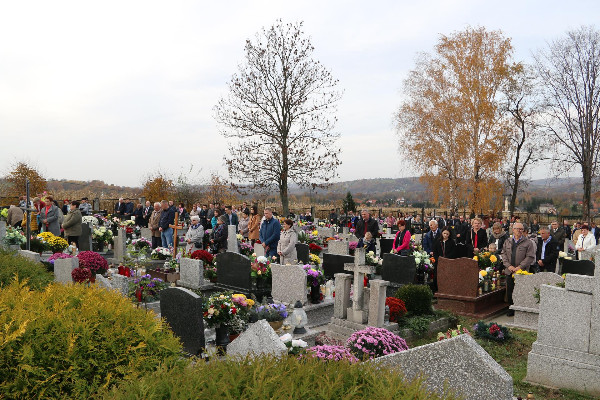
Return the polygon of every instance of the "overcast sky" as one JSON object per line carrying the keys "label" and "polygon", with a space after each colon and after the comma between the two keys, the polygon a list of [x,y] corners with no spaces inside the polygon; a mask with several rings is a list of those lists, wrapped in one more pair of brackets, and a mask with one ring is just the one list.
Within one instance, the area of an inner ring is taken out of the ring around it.
{"label": "overcast sky", "polygon": [[431,52],[440,34],[449,34],[470,25],[502,30],[513,42],[516,60],[531,62],[531,53],[573,28],[598,21],[600,2],[594,1],[356,1],[224,1],[220,2],[180,1],[2,1],[0,7],[0,172],[5,173],[13,161],[26,160],[39,168],[48,178],[87,180],[97,179],[120,185],[139,186],[146,174],[159,169],[175,174],[192,164],[205,176],[212,172],[226,173],[222,160],[227,141],[218,135],[212,109],[219,98],[226,93],[228,80],[243,60],[244,41],[280,17],[286,22],[304,21],[305,32],[312,38],[316,56],[339,80],[345,95],[339,104],[337,131],[341,134],[340,180],[383,177],[397,178],[415,175],[397,153],[398,139],[393,126],[393,114],[401,102],[402,83],[420,51]]}

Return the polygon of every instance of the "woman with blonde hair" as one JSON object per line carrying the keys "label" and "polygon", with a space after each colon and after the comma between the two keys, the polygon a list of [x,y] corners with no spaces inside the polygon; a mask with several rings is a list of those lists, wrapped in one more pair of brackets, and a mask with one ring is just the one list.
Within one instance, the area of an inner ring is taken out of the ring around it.
{"label": "woman with blonde hair", "polygon": [[487,247],[488,243],[487,235],[485,229],[482,228],[483,222],[480,217],[476,217],[471,220],[472,227],[466,238],[467,257],[472,258],[476,252],[477,253]]}

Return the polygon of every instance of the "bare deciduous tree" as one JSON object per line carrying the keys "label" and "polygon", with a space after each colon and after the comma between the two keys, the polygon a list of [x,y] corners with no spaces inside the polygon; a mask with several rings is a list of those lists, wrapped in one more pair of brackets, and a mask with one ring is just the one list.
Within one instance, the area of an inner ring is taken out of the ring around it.
{"label": "bare deciduous tree", "polygon": [[334,146],[339,135],[334,132],[336,104],[342,94],[335,90],[338,82],[320,62],[312,58],[313,46],[302,30],[302,23],[288,25],[278,21],[270,29],[265,29],[252,40],[247,40],[245,48],[245,61],[229,83],[229,94],[220,100],[214,109],[216,120],[221,124],[221,132],[229,141],[229,151],[225,161],[231,178],[242,183],[249,182],[256,188],[278,189],[285,215],[289,212],[287,181],[291,180],[304,188],[313,183],[324,184],[336,176],[336,168],[340,163],[338,156],[340,150]]}

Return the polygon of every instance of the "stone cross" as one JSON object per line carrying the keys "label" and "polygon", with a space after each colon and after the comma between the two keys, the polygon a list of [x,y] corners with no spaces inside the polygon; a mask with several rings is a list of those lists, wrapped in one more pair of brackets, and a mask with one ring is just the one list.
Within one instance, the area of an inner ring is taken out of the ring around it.
{"label": "stone cross", "polygon": [[239,247],[237,237],[237,230],[235,225],[228,225],[227,249],[227,251],[232,252],[239,253]]}
{"label": "stone cross", "polygon": [[176,257],[177,253],[177,248],[179,240],[178,235],[177,233],[179,229],[183,229],[183,225],[179,225],[179,219],[178,221],[179,214],[177,211],[175,214],[174,224],[168,226],[173,229],[173,257]]}
{"label": "stone cross", "polygon": [[345,264],[345,270],[350,271],[354,273],[353,286],[353,296],[352,298],[353,302],[352,307],[347,309],[347,313],[348,319],[357,323],[363,324],[367,322],[367,311],[363,309],[364,281],[365,274],[372,274],[376,271],[374,266],[365,265],[365,252],[364,248],[357,248],[355,251],[355,260],[354,264]]}

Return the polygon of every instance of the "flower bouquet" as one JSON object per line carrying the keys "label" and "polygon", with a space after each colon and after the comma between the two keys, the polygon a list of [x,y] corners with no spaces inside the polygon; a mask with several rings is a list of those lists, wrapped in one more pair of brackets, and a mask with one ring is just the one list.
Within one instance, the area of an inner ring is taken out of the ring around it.
{"label": "flower bouquet", "polygon": [[263,256],[256,257],[254,252],[250,258],[251,264],[251,277],[255,279],[267,279],[271,277],[271,266],[270,268],[271,261],[267,257]]}
{"label": "flower bouquet", "polygon": [[317,266],[321,264],[321,260],[319,256],[315,254],[311,253],[309,255],[309,259],[311,263],[312,264]]}
{"label": "flower bouquet", "polygon": [[253,254],[254,250],[254,247],[248,242],[242,242],[240,246],[240,253],[248,257],[249,257]]}
{"label": "flower bouquet", "polygon": [[288,314],[285,304],[267,304],[265,305],[261,305],[250,311],[253,316],[253,320],[259,320],[263,319],[269,322],[278,322],[282,321],[287,318]]}
{"label": "flower bouquet", "polygon": [[407,342],[399,336],[386,329],[374,327],[369,327],[353,333],[348,339],[346,343],[351,352],[360,360],[368,358],[369,359],[380,357],[386,355],[408,350]]}
{"label": "flower bouquet", "polygon": [[487,324],[483,321],[479,321],[473,326],[473,330],[476,337],[483,338],[499,342],[510,340],[511,336],[509,330],[505,327],[501,325],[497,324],[493,322]]}
{"label": "flower bouquet", "polygon": [[158,247],[154,249],[153,250],[151,254],[151,258],[157,260],[166,260],[172,257],[172,251],[170,248]]}
{"label": "flower bouquet", "polygon": [[0,221],[6,221],[8,217],[8,208],[3,208],[0,212]]}
{"label": "flower bouquet", "polygon": [[316,245],[322,245],[322,240],[318,237],[318,233],[317,229],[312,231],[303,231],[298,233],[298,242],[308,244],[310,245],[312,243]]}
{"label": "flower bouquet", "polygon": [[26,238],[24,234],[21,230],[14,228],[10,227],[6,229],[6,234],[2,240],[5,245],[17,245],[21,246],[21,245],[26,243]]}
{"label": "flower bouquet", "polygon": [[136,239],[132,240],[131,244],[132,244],[135,250],[139,251],[144,248],[149,248],[153,245],[152,244],[148,239],[144,238],[138,238],[140,239]]}
{"label": "flower bouquet", "polygon": [[196,250],[190,254],[190,258],[200,260],[204,262],[206,264],[212,264],[214,259],[214,255],[204,250]]}
{"label": "flower bouquet", "polygon": [[47,248],[54,253],[58,253],[64,251],[68,247],[69,243],[63,238],[54,235],[50,232],[43,232],[38,235],[39,239],[44,242]]}
{"label": "flower bouquet", "polygon": [[396,322],[407,313],[407,310],[404,301],[395,297],[386,297],[385,305],[389,307],[389,312],[390,322]]}
{"label": "flower bouquet", "polygon": [[90,223],[95,227],[99,226],[99,219],[94,216],[83,216],[82,218],[82,222],[83,224]]}
{"label": "flower bouquet", "polygon": [[305,349],[306,349],[308,345],[305,341],[298,339],[293,339],[291,334],[288,333],[280,337],[280,340],[285,344],[288,349],[288,355],[292,355],[297,356],[305,353]]}
{"label": "flower bouquet", "polygon": [[318,255],[323,249],[323,248],[315,243],[309,243],[309,250],[311,254],[313,254]]}
{"label": "flower bouquet", "polygon": [[203,310],[206,310],[203,315],[206,322],[207,327],[211,328],[223,326],[229,326],[238,312],[239,306],[233,300],[231,294],[227,293],[218,293],[205,299]]}
{"label": "flower bouquet", "polygon": [[431,273],[434,268],[430,258],[426,252],[422,250],[416,250],[413,252],[418,273]]}
{"label": "flower bouquet", "polygon": [[153,278],[148,274],[129,282],[129,291],[128,293],[130,297],[135,299],[139,302],[149,302],[159,300],[161,291],[169,286],[167,283],[158,278]]}
{"label": "flower bouquet", "polygon": [[217,278],[217,268],[216,263],[204,263],[204,277],[210,281],[212,282],[216,282]]}
{"label": "flower bouquet", "polygon": [[92,278],[92,273],[89,268],[83,268],[79,267],[72,270],[71,275],[74,282],[79,283],[89,283]]}
{"label": "flower bouquet", "polygon": [[478,262],[479,267],[482,271],[492,267],[493,270],[497,270],[500,268],[500,264],[497,259],[496,255],[490,252],[486,251],[487,252],[479,252],[472,258]]}
{"label": "flower bouquet", "polygon": [[113,234],[111,230],[106,227],[100,227],[95,229],[94,229],[92,233],[92,239],[97,242],[106,244],[114,242],[113,241]]}
{"label": "flower bouquet", "polygon": [[302,267],[306,273],[307,277],[307,287],[319,286],[326,283],[326,281],[323,270],[317,266],[309,265],[311,264],[307,264]]}
{"label": "flower bouquet", "polygon": [[105,273],[108,268],[108,264],[106,260],[101,256],[97,253],[92,251],[85,251],[78,254],[77,257],[79,260],[79,268],[88,268],[94,274],[101,274]]}

